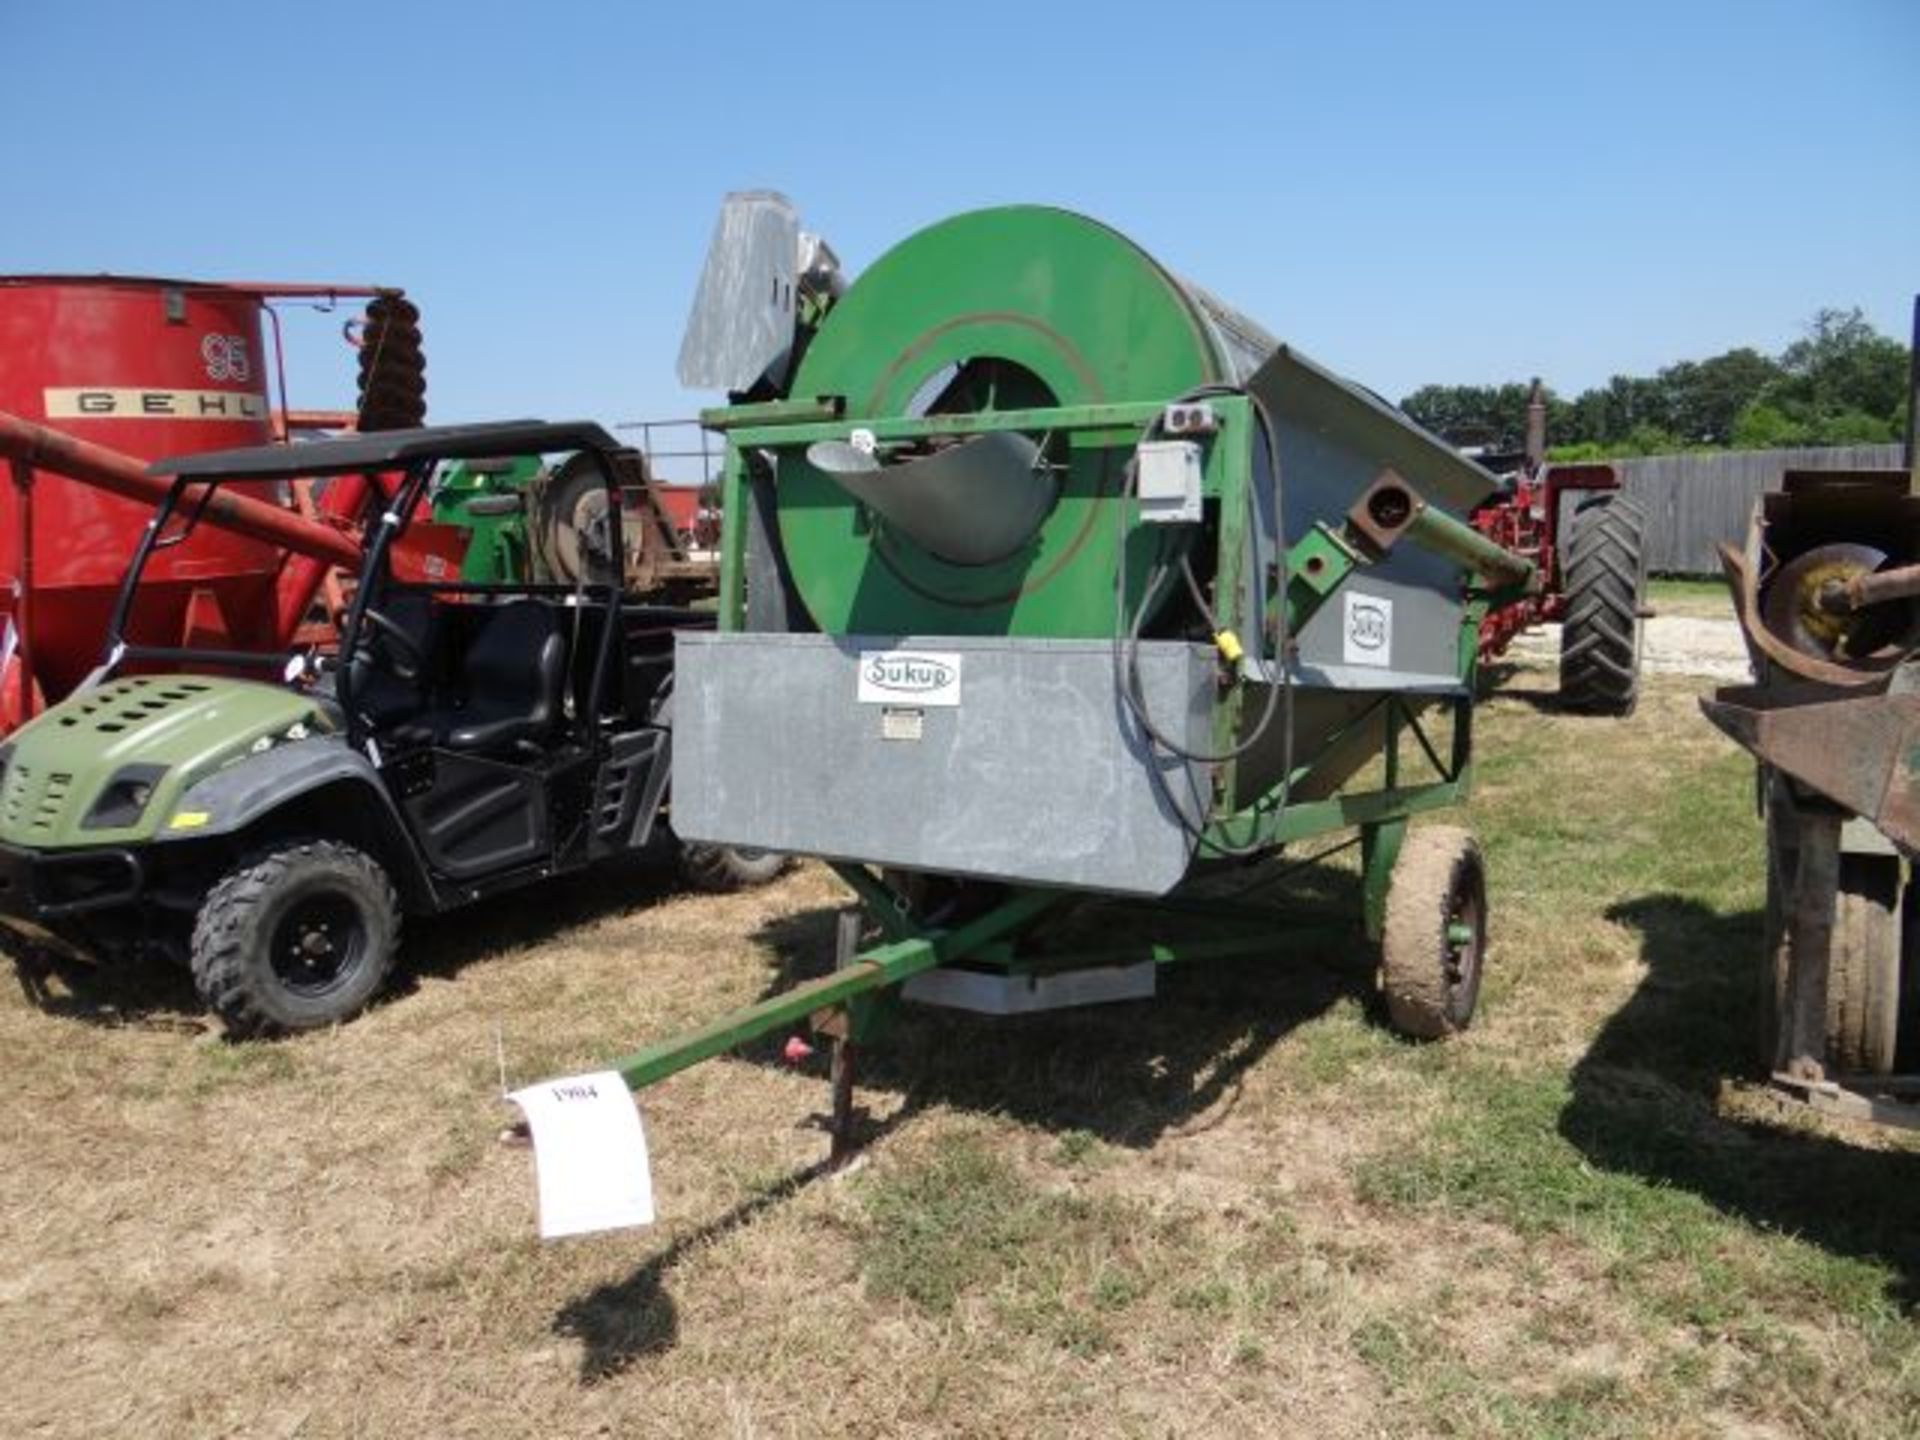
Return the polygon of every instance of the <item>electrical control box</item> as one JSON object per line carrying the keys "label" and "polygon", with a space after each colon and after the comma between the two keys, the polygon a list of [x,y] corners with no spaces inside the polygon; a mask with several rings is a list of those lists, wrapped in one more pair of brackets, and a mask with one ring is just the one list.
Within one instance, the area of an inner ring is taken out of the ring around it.
{"label": "electrical control box", "polygon": [[1147,441],[1138,446],[1136,486],[1144,523],[1198,523],[1202,518],[1202,446],[1191,440]]}

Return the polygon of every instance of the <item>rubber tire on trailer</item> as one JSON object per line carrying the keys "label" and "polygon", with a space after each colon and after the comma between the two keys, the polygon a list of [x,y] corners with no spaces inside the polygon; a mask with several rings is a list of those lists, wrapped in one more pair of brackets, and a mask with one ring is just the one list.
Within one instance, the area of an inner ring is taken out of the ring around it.
{"label": "rubber tire on trailer", "polygon": [[[1464,1029],[1471,1023],[1480,987],[1485,949],[1487,907],[1484,863],[1471,833],[1452,826],[1434,826],[1408,831],[1390,877],[1382,942],[1382,988],[1391,1024],[1403,1034],[1420,1039],[1439,1039]],[[1474,934],[1470,944],[1453,944],[1447,933],[1455,922],[1469,923]]]}
{"label": "rubber tire on trailer", "polygon": [[1763,946],[1756,1040],[1756,1058],[1761,1075],[1770,1074],[1774,1068],[1779,1030],[1785,1010],[1790,951],[1787,899],[1798,863],[1798,848],[1787,800],[1775,799],[1771,786],[1781,782],[1771,781],[1764,813],[1766,837],[1765,863],[1767,867]]}
{"label": "rubber tire on trailer", "polygon": [[681,859],[682,869],[688,880],[698,888],[718,894],[769,884],[783,874],[790,864],[790,857],[780,852],[717,845],[689,844],[683,847]]}
{"label": "rubber tire on trailer", "polygon": [[1883,1075],[1894,1073],[1901,1007],[1901,861],[1895,856],[1864,854],[1841,855],[1827,995],[1827,1040],[1831,1064],[1843,1073]]}
{"label": "rubber tire on trailer", "polygon": [[[1903,943],[1901,865],[1897,857],[1866,854],[1841,855],[1829,962],[1825,1036],[1828,1063],[1838,1072],[1857,1074],[1890,1074],[1896,1070],[1903,1008]],[[1786,1009],[1791,947],[1789,894],[1799,851],[1792,822],[1779,804],[1769,804],[1767,813],[1768,875],[1757,1050],[1762,1072],[1771,1072],[1777,1047],[1777,1033]]]}
{"label": "rubber tire on trailer", "polygon": [[1624,716],[1631,713],[1638,699],[1643,625],[1640,616],[1646,589],[1645,511],[1639,502],[1616,492],[1591,498],[1576,506],[1572,538],[1562,572],[1565,600],[1560,659],[1560,699],[1565,708],[1586,713]]}
{"label": "rubber tire on trailer", "polygon": [[[379,990],[393,964],[400,931],[399,905],[387,874],[375,860],[354,847],[331,840],[286,841],[247,857],[212,888],[195,921],[191,949],[191,967],[198,992],[234,1038],[313,1029],[347,1020],[363,1008]],[[300,914],[301,906],[325,907],[305,913],[327,916],[325,931],[340,930],[351,949],[337,973],[302,985],[275,965],[274,945],[290,940],[280,928]]]}
{"label": "rubber tire on trailer", "polygon": [[1911,868],[1902,893],[1900,1019],[1895,1059],[1895,1073],[1908,1074],[1920,1070],[1920,885]]}

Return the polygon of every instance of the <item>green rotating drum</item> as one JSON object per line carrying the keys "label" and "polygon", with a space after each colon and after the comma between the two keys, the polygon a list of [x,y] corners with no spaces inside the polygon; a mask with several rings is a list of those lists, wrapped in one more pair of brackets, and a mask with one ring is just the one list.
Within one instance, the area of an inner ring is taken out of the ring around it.
{"label": "green rotating drum", "polygon": [[[1124,236],[1083,216],[1052,208],[1021,206],[966,213],[918,232],[872,264],[834,307],[804,352],[790,393],[844,396],[849,421],[1171,399],[1206,386],[1242,383],[1276,346],[1270,336],[1170,274]],[[785,452],[777,462],[780,532],[795,588],[817,626],[828,634],[862,633],[1103,637],[1114,633],[1116,548],[1127,534],[1131,610],[1158,536],[1120,514],[1131,443],[1069,445],[1064,437],[1041,437],[1032,483],[1047,493],[1016,498],[993,483],[979,484],[981,529],[1007,534],[986,556],[943,554],[862,500],[823,467],[821,452]],[[949,502],[969,496],[949,478],[940,481]],[[1009,520],[1008,503],[1026,512]]]}

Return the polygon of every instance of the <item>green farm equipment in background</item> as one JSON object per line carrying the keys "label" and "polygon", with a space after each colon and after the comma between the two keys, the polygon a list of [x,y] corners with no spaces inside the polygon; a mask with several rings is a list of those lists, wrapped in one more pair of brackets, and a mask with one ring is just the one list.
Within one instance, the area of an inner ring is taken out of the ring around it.
{"label": "green farm equipment in background", "polygon": [[532,578],[527,502],[528,490],[543,468],[538,458],[507,457],[454,462],[436,480],[430,492],[432,519],[437,523],[460,527],[470,534],[460,571],[461,581],[513,583]]}
{"label": "green farm equipment in background", "polygon": [[[536,457],[492,457],[449,463],[436,475],[428,492],[432,521],[468,532],[459,578],[471,582],[573,584],[589,578],[603,580],[616,568],[608,524],[609,494],[593,456],[576,454],[549,461]],[[653,481],[644,456],[632,450],[638,482],[620,487],[619,565],[633,588],[670,591],[675,603],[692,602],[712,593],[718,577],[714,564],[692,558]]]}

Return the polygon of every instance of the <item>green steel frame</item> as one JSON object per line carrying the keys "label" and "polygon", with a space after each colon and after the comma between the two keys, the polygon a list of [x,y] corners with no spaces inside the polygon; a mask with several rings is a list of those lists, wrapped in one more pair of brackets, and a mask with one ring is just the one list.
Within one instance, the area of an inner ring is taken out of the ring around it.
{"label": "green steel frame", "polygon": [[[920,973],[954,962],[1022,974],[1086,963],[1149,960],[1160,964],[1274,951],[1278,907],[1198,902],[1206,917],[1241,927],[1235,936],[1105,946],[1096,954],[1024,958],[1015,940],[1076,899],[1070,892],[1016,887],[985,913],[948,929],[918,921],[905,897],[867,866],[835,864],[880,933],[880,944],[845,956],[834,972],[614,1062],[613,1066],[635,1090],[777,1030],[808,1021],[843,1045],[872,1038],[902,984]],[[1200,847],[1224,854],[1279,846],[1357,828],[1362,852],[1363,920],[1370,939],[1381,936],[1389,879],[1411,815],[1464,801],[1471,783],[1472,705],[1479,621],[1498,589],[1469,588],[1461,620],[1458,693],[1420,700],[1444,708],[1453,723],[1445,755],[1430,740],[1418,707],[1398,692],[1383,692],[1349,727],[1384,721],[1380,787],[1301,802],[1288,798],[1312,764],[1208,823]],[[721,629],[743,629],[748,468],[757,453],[846,438],[850,426],[832,397],[737,407],[701,417],[730,440],[723,478]],[[1071,447],[1133,447],[1165,408],[1156,401],[861,421],[880,444],[1006,429],[1062,437]],[[1214,398],[1221,428],[1206,452],[1204,494],[1219,501],[1215,587],[1222,630],[1243,631],[1247,507],[1239,501],[1253,481],[1253,405],[1243,396]],[[1287,549],[1287,633],[1297,632],[1367,557],[1365,545],[1322,522]],[[1444,513],[1419,507],[1401,539],[1449,556],[1509,588],[1531,583],[1529,566]],[[1246,687],[1236,685],[1215,708],[1215,742],[1223,750],[1238,731]],[[1216,795],[1234,796],[1233,766],[1222,766]],[[1177,894],[1150,904],[1167,911],[1183,908]],[[1264,613],[1251,633],[1269,634]]]}

